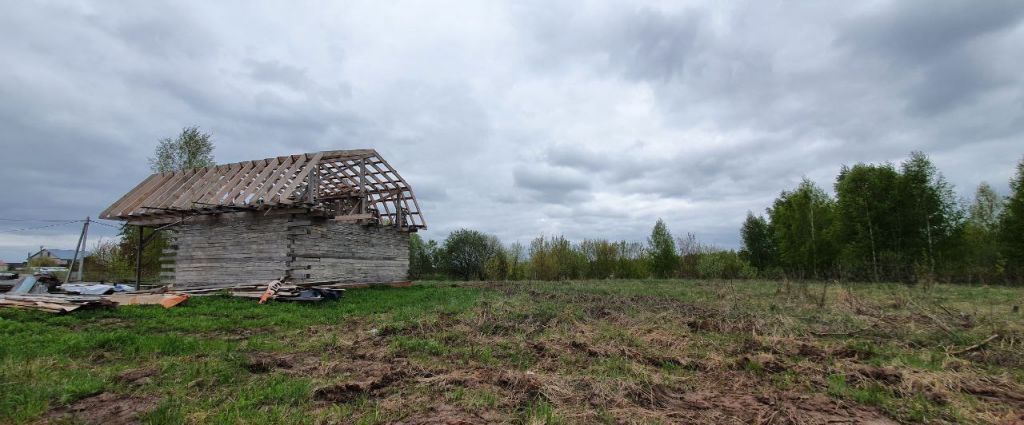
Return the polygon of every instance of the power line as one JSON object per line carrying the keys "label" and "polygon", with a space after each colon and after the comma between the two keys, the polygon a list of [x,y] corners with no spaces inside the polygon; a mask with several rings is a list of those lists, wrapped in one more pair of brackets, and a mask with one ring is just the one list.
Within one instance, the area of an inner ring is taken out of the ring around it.
{"label": "power line", "polygon": [[27,219],[5,218],[0,218],[0,221],[24,222],[63,222],[74,221],[71,219]]}
{"label": "power line", "polygon": [[122,226],[117,225],[113,225],[105,223],[98,221],[93,220],[92,223],[101,225],[113,228],[120,229],[121,229]]}
{"label": "power line", "polygon": [[29,230],[33,230],[53,227],[65,225],[79,222],[83,222],[86,220],[71,220],[64,222],[41,226],[21,228],[19,229],[9,229],[3,230],[3,233],[10,233]]}

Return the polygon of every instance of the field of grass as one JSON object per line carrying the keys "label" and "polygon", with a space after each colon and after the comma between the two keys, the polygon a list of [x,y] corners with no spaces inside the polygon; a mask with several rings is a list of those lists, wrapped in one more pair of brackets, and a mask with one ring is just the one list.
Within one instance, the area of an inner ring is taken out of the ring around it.
{"label": "field of grass", "polygon": [[767,282],[637,281],[586,281],[582,282],[492,283],[419,282],[414,287],[352,290],[340,301],[313,305],[269,304],[220,296],[194,298],[179,307],[134,306],[57,315],[0,309],[0,423],[386,423],[824,423],[852,418],[862,422],[1009,423],[1024,419],[1024,320],[1018,306],[1024,303],[1024,288],[939,286],[926,290],[898,285],[833,285]]}

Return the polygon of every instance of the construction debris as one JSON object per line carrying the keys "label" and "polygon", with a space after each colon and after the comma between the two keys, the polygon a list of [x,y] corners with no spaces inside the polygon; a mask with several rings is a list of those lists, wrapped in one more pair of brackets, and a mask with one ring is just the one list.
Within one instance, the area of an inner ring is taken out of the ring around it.
{"label": "construction debris", "polygon": [[58,294],[54,293],[40,294],[9,294],[0,294],[0,307],[6,307],[36,310],[58,313],[64,313],[77,310],[81,308],[104,308],[115,307],[119,305],[161,305],[165,308],[170,308],[183,302],[189,298],[189,294],[167,293],[122,293],[107,295]]}
{"label": "construction debris", "polygon": [[221,285],[206,287],[190,287],[176,292],[194,295],[205,295],[226,294],[237,297],[258,299],[259,304],[264,304],[267,300],[309,302],[338,299],[343,295],[345,287],[338,287],[327,285],[318,285],[314,286],[309,284],[296,285],[283,283],[282,280],[275,280],[262,284],[241,284],[230,287],[225,287]]}
{"label": "construction debris", "polygon": [[280,289],[281,283],[278,279],[270,282],[267,288],[262,295],[259,300],[259,304],[263,304],[269,299],[275,296]]}
{"label": "construction debris", "polygon": [[136,292],[134,287],[122,284],[89,283],[61,284],[60,280],[47,272],[23,277],[8,293],[0,293],[0,307],[37,310],[55,313],[64,313],[84,308],[106,308],[124,305],[158,304],[170,308],[188,299],[188,294],[145,292]]}
{"label": "construction debris", "polygon": [[23,277],[9,293],[22,295],[29,294],[46,294],[56,289],[60,282],[57,278],[49,274],[38,274]]}
{"label": "construction debris", "polygon": [[120,305],[161,305],[168,309],[194,296],[224,294],[237,297],[258,299],[261,305],[269,301],[315,302],[340,299],[347,288],[364,288],[374,286],[406,287],[412,285],[410,281],[396,282],[345,283],[335,281],[305,282],[298,284],[285,283],[285,277],[265,283],[247,283],[227,287],[223,285],[193,286],[183,289],[176,289],[167,287],[141,292],[131,286],[123,284],[81,283],[60,285],[59,279],[47,274],[25,277],[15,285],[13,290],[5,294],[0,294],[0,307],[8,307],[62,313],[76,310],[85,307],[114,307]]}
{"label": "construction debris", "polygon": [[132,286],[123,284],[85,283],[76,283],[72,284],[63,284],[58,287],[68,293],[74,293],[86,295],[103,295],[112,294],[118,292],[133,292],[136,288]]}
{"label": "construction debris", "polygon": [[142,294],[122,293],[120,294],[115,294],[105,297],[105,298],[115,302],[119,305],[160,305],[166,308],[170,308],[185,301],[189,298],[188,294],[173,293],[153,294]]}
{"label": "construction debris", "polygon": [[85,308],[115,307],[117,303],[108,299],[104,296],[90,295],[73,295],[53,294],[31,295],[5,294],[0,296],[0,307],[8,307],[22,309],[38,310],[56,313],[63,313]]}

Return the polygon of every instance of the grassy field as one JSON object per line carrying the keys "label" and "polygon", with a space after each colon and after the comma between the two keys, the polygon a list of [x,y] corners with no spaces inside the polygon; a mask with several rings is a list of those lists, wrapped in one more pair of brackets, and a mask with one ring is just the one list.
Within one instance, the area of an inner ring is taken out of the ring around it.
{"label": "grassy field", "polygon": [[1024,288],[937,286],[926,291],[899,285],[831,285],[763,282],[634,281],[591,281],[535,283],[463,283],[419,282],[415,287],[351,290],[342,301],[308,305],[277,303],[261,306],[250,300],[200,296],[170,310],[144,305],[60,315],[0,309],[0,423],[397,423],[821,423],[852,418],[861,422],[1010,423],[1024,420],[1024,321],[1016,306],[1024,304]]}

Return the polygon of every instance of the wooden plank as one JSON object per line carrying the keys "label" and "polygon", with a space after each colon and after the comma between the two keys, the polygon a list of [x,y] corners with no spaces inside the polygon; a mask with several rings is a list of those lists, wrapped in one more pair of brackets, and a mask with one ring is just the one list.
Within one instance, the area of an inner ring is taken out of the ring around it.
{"label": "wooden plank", "polygon": [[132,189],[124,194],[123,196],[113,203],[101,213],[98,217],[102,219],[107,219],[111,218],[110,212],[127,199],[143,187],[154,179],[157,178],[157,174],[152,174],[138,184]]}
{"label": "wooden plank", "polygon": [[[266,164],[260,172],[254,179],[252,184],[243,190],[251,192],[241,196],[238,201],[232,203],[235,205],[249,205],[247,198],[253,201],[257,200],[256,196],[249,197],[260,190],[263,187],[259,184],[265,185],[267,184],[266,180],[277,168],[283,158],[279,157],[280,158],[274,158]],[[248,189],[252,186],[252,190]]]}
{"label": "wooden plank", "polygon": [[267,168],[266,160],[261,160],[259,161],[252,161],[250,169],[245,174],[222,198],[224,200],[219,203],[225,205],[235,205],[235,200],[247,187],[253,183],[255,176]]}
{"label": "wooden plank", "polygon": [[299,172],[309,157],[305,154],[298,157],[289,167],[282,169],[281,177],[267,193],[264,198],[266,205],[273,206],[278,205],[280,196],[279,193],[283,188],[292,186],[289,182],[293,177],[293,175]]}
{"label": "wooden plank", "polygon": [[174,173],[162,183],[160,187],[144,199],[142,199],[131,214],[132,216],[139,215],[155,214],[161,212],[157,210],[149,210],[144,208],[154,206],[161,199],[169,193],[186,179],[186,172],[179,171]]}
{"label": "wooden plank", "polygon": [[142,202],[152,194],[159,190],[165,182],[173,177],[173,173],[160,173],[157,178],[152,181],[149,185],[141,190],[117,209],[110,215],[124,218],[130,216],[138,207]]}
{"label": "wooden plank", "polygon": [[214,195],[208,198],[207,204],[216,205],[224,205],[222,200],[225,194],[229,192],[241,180],[252,166],[252,161],[248,161],[240,164],[242,166],[234,173],[230,179],[222,179],[222,183]]}
{"label": "wooden plank", "polygon": [[290,197],[292,193],[296,190],[299,184],[306,180],[312,170],[317,170],[320,160],[323,155],[323,152],[317,152],[298,173],[291,184],[285,188],[281,194],[276,195],[279,203],[287,205],[293,204],[294,202]]}
{"label": "wooden plank", "polygon": [[354,214],[334,216],[334,221],[355,221],[367,219],[372,219],[374,215],[367,213],[363,213],[359,214]]}
{"label": "wooden plank", "polygon": [[186,190],[195,184],[205,170],[200,168],[186,171],[185,172],[186,177],[177,185],[163,196],[150,205],[143,205],[148,206],[162,208],[168,208],[183,195]]}
{"label": "wooden plank", "polygon": [[209,185],[211,179],[217,178],[224,169],[219,166],[213,166],[207,168],[205,172],[201,174],[199,180],[197,181],[169,207],[172,209],[188,208],[192,207],[192,199],[196,194],[198,192]]}
{"label": "wooden plank", "polygon": [[211,180],[207,187],[203,188],[201,192],[197,194],[191,202],[193,206],[197,204],[213,204],[213,196],[223,188],[227,181],[233,178],[241,169],[243,163],[235,163],[230,164],[229,168],[215,178]]}
{"label": "wooden plank", "polygon": [[408,184],[397,172],[388,162],[381,157],[378,157],[381,163],[385,166],[401,181],[405,188],[409,192],[409,196],[413,201],[413,202],[416,207],[416,211],[410,214],[419,219],[422,227],[426,229],[426,223],[425,219],[422,215],[419,205],[414,193],[411,188]]}
{"label": "wooden plank", "polygon": [[265,199],[271,196],[271,191],[281,179],[287,179],[283,174],[287,174],[295,159],[294,157],[288,156],[275,167],[271,171],[271,173],[262,187],[254,195],[253,200],[258,203],[260,199]]}

